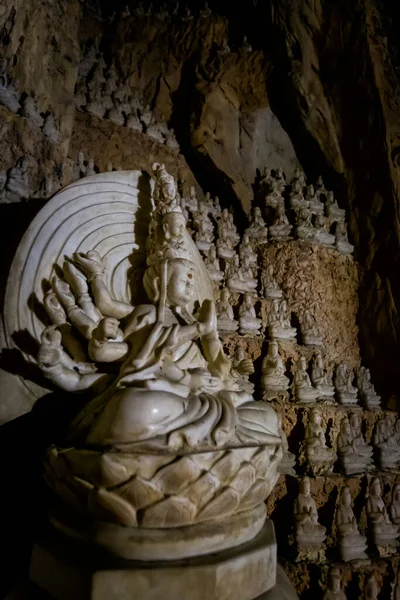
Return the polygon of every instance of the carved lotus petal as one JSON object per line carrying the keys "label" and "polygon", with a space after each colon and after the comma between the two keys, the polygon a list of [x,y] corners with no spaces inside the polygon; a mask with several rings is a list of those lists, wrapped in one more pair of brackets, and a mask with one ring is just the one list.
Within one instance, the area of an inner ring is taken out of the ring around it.
{"label": "carved lotus petal", "polygon": [[252,486],[256,478],[256,474],[255,470],[253,466],[249,464],[245,464],[245,465],[241,467],[232,480],[230,486],[238,492],[240,496],[246,493],[248,489]]}
{"label": "carved lotus petal", "polygon": [[103,489],[95,490],[89,495],[88,504],[89,510],[95,518],[107,521],[116,522],[123,525],[130,526],[137,526],[137,521],[136,512],[132,506],[126,501],[114,493]]}
{"label": "carved lotus petal", "polygon": [[236,454],[232,452],[228,452],[218,461],[212,466],[211,472],[219,478],[222,485],[227,484],[233,477],[239,468],[240,464],[240,461]]}
{"label": "carved lotus petal", "polygon": [[181,490],[185,488],[189,483],[196,480],[200,476],[201,471],[197,464],[187,457],[183,457],[172,463],[162,468],[156,475],[153,481],[165,494],[179,494]]}
{"label": "carved lotus petal", "polygon": [[257,479],[255,482],[241,499],[240,508],[242,510],[246,510],[254,507],[264,502],[268,495],[268,487],[264,479]]}
{"label": "carved lotus petal", "polygon": [[216,476],[209,472],[204,474],[196,481],[189,486],[185,491],[185,496],[187,497],[200,509],[208,502],[211,500],[220,485],[220,481]]}
{"label": "carved lotus petal", "polygon": [[271,463],[271,459],[270,450],[267,448],[262,448],[256,454],[251,461],[256,470],[258,475],[263,476],[267,473]]}
{"label": "carved lotus petal", "polygon": [[199,514],[196,521],[203,521],[216,518],[221,518],[233,514],[239,503],[239,494],[232,488],[228,487],[221,491],[214,499],[209,502]]}
{"label": "carved lotus petal", "polygon": [[189,499],[181,496],[177,496],[168,498],[145,510],[143,516],[141,523],[142,527],[159,528],[178,527],[192,523],[197,512],[196,507]]}
{"label": "carved lotus petal", "polygon": [[137,511],[151,505],[163,499],[164,494],[154,482],[147,481],[139,477],[137,477],[114,490],[116,493],[125,499],[131,504],[132,504]]}

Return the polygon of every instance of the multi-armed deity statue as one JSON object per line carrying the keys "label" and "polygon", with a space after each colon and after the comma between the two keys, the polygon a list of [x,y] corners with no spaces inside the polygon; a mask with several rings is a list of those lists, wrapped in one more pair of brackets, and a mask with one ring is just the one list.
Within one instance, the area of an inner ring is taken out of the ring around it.
{"label": "multi-armed deity statue", "polygon": [[46,479],[57,499],[51,508],[51,521],[56,528],[106,549],[114,555],[135,560],[168,560],[213,553],[249,542],[262,530],[265,519],[264,501],[277,480],[282,447],[278,418],[270,404],[254,401],[246,377],[238,377],[238,369],[225,354],[218,334],[212,282],[197,248],[186,229],[185,220],[178,202],[175,182],[162,165],[155,165],[154,209],[151,214],[147,243],[147,264],[142,281],[149,302],[133,305],[114,296],[104,257],[97,249],[74,253],[51,278],[51,285],[43,300],[52,323],[42,331],[37,361],[44,375],[54,384],[69,393],[90,390],[92,397],[69,426],[65,443],[48,449],[45,466]]}

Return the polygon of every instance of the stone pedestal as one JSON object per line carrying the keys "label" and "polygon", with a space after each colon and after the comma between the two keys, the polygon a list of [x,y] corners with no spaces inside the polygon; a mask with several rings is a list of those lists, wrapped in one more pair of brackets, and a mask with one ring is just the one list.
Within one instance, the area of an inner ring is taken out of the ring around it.
{"label": "stone pedestal", "polygon": [[276,585],[276,543],[272,521],[267,521],[261,531],[253,540],[234,549],[202,557],[170,562],[137,562],[111,559],[98,555],[93,551],[81,544],[73,544],[64,538],[56,537],[37,544],[34,548],[31,561],[30,574],[32,581],[46,591],[56,600],[131,600],[134,596],[135,600],[175,600],[179,598],[190,600],[250,600],[261,597]]}

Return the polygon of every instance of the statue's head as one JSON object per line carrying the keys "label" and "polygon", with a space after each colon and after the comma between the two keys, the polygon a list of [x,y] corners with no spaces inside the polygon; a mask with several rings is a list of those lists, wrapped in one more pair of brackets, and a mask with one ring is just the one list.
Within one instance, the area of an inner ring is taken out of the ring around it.
{"label": "statue's head", "polygon": [[318,186],[322,187],[323,185],[323,180],[322,176],[320,176],[317,178],[317,182],[316,182]]}
{"label": "statue's head", "polygon": [[210,192],[206,192],[205,196],[205,200],[208,201],[211,199]]}
{"label": "statue's head", "polygon": [[186,307],[192,299],[194,291],[195,279],[195,272],[196,268],[194,263],[184,258],[173,258],[162,262],[161,267],[160,266],[161,274],[152,267],[146,270],[143,281],[146,292],[150,300],[155,303],[163,300],[163,294],[165,294],[165,303],[171,307]]}
{"label": "statue's head", "polygon": [[184,216],[182,212],[170,212],[165,214],[163,218],[162,225],[164,233],[165,238],[167,241],[174,238],[182,237],[184,231],[186,227],[186,221]]}
{"label": "statue's head", "polygon": [[333,191],[328,191],[327,194],[327,198],[329,202],[333,202],[334,200],[334,196]]}
{"label": "statue's head", "polygon": [[283,171],[281,167],[279,167],[276,172],[276,176],[279,178],[281,178],[283,175]]}
{"label": "statue's head", "polygon": [[329,577],[330,583],[329,581],[330,589],[331,591],[336,592],[340,591],[341,587],[341,575],[339,569],[336,567],[334,567],[330,570]]}
{"label": "statue's head", "polygon": [[300,483],[300,493],[304,495],[310,495],[310,481],[308,477],[303,477]]}
{"label": "statue's head", "polygon": [[243,304],[250,305],[252,306],[254,303],[254,297],[252,293],[250,292],[245,292],[244,295],[243,300]]}
{"label": "statue's head", "polygon": [[379,479],[378,478],[374,478],[371,482],[369,491],[371,496],[380,497],[381,495],[381,484]]}
{"label": "statue's head", "polygon": [[212,244],[209,249],[208,253],[208,257],[212,260],[215,260],[216,258],[216,249],[214,245]]}
{"label": "statue's head", "polygon": [[272,312],[275,313],[279,313],[280,305],[279,306],[279,301],[276,299],[274,299],[272,305]]}
{"label": "statue's head", "polygon": [[307,362],[305,356],[301,356],[299,360],[299,369],[303,371],[306,371],[307,367]]}
{"label": "statue's head", "polygon": [[350,416],[350,424],[352,428],[357,429],[359,428],[359,417],[356,413],[352,413]]}
{"label": "statue's head", "polygon": [[344,418],[342,421],[341,426],[341,430],[342,434],[349,435],[351,434],[351,431],[350,424],[347,418]]}
{"label": "statue's head", "polygon": [[315,192],[314,187],[312,184],[310,185],[309,185],[307,189],[308,189],[308,192],[309,196],[313,196]]}
{"label": "statue's head", "polygon": [[348,486],[344,486],[342,489],[340,500],[341,500],[341,504],[345,506],[350,506],[351,504],[351,494],[350,489]]}
{"label": "statue's head", "polygon": [[248,234],[244,234],[242,239],[242,243],[245,245],[247,245],[251,242],[249,242],[249,238]]}
{"label": "statue's head", "polygon": [[315,361],[317,366],[321,368],[323,368],[323,360],[321,352],[317,351],[315,355]]}
{"label": "statue's head", "polygon": [[236,253],[233,257],[233,265],[237,267],[239,266],[239,255],[237,254]]}
{"label": "statue's head", "polygon": [[267,273],[270,278],[272,277],[274,272],[274,268],[272,264],[269,264],[267,268]]}
{"label": "statue's head", "polygon": [[219,198],[218,196],[215,196],[214,203],[216,206],[219,206],[220,203]]}
{"label": "statue's head", "polygon": [[278,356],[279,352],[279,350],[278,343],[275,341],[271,341],[269,344],[268,350],[268,354],[273,357],[274,357]]}
{"label": "statue's head", "polygon": [[310,413],[310,417],[311,422],[318,424],[321,422],[321,417],[319,413],[316,409],[311,409]]}
{"label": "statue's head", "polygon": [[245,268],[249,268],[250,264],[249,258],[247,254],[245,256],[244,254],[243,261],[243,265]]}
{"label": "statue's head", "polygon": [[196,187],[192,186],[190,188],[190,197],[192,198],[196,198],[196,195],[195,188]]}
{"label": "statue's head", "polygon": [[230,296],[230,292],[228,288],[223,288],[220,293],[220,299],[223,301],[229,301]]}
{"label": "statue's head", "polygon": [[260,207],[255,207],[254,210],[253,215],[254,213],[254,217],[258,218],[261,217],[261,211]]}
{"label": "statue's head", "polygon": [[245,359],[245,351],[243,347],[242,346],[238,346],[235,353],[235,358],[240,361]]}
{"label": "statue's head", "polygon": [[293,185],[293,191],[297,192],[298,193],[302,192],[301,191],[301,183],[299,181],[295,181]]}
{"label": "statue's head", "polygon": [[227,208],[224,208],[222,212],[222,213],[221,217],[222,216],[224,220],[228,220],[229,218],[229,212]]}

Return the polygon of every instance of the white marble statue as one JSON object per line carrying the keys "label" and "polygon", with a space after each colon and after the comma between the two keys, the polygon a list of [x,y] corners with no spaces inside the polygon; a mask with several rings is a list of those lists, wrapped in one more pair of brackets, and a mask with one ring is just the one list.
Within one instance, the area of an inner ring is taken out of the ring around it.
{"label": "white marble statue", "polygon": [[367,409],[379,408],[381,400],[380,396],[376,394],[375,389],[371,381],[371,375],[370,370],[362,366],[361,366],[357,374],[357,387],[359,391],[361,399],[365,405]]}
{"label": "white marble statue", "polygon": [[247,256],[249,264],[252,266],[257,265],[257,255],[254,251],[248,235],[244,233],[241,244],[239,246],[239,256],[242,262],[243,262],[246,256]]}
{"label": "white marble statue", "polygon": [[279,349],[278,342],[274,341],[271,341],[268,346],[268,351],[262,362],[262,370],[261,387],[267,394],[268,400],[280,394],[284,394],[287,390],[289,386],[289,380],[285,375],[285,370],[282,359],[279,354]]}
{"label": "white marble statue", "polygon": [[324,183],[322,176],[319,176],[315,184],[315,192],[317,196],[321,199],[321,195],[324,200],[328,191],[325,186]]}
{"label": "white marble statue", "polygon": [[274,277],[274,268],[272,264],[269,264],[266,268],[262,270],[261,277],[261,293],[263,297],[269,300],[280,299],[283,297],[283,293],[276,281]]}
{"label": "white marble statue", "polygon": [[394,485],[392,492],[392,498],[389,510],[390,516],[391,521],[396,525],[400,526],[400,484],[398,483]]}
{"label": "white marble statue", "polygon": [[229,213],[228,209],[223,209],[219,218],[218,223],[218,230],[219,238],[227,237],[231,242],[232,246],[234,247],[239,243],[240,239],[235,225],[233,221],[233,214]]}
{"label": "white marble statue", "polygon": [[252,394],[254,391],[254,384],[249,381],[249,376],[254,374],[254,366],[253,362],[248,355],[242,346],[238,346],[234,354],[232,361],[232,374],[237,380],[241,388]]}
{"label": "white marble statue", "polygon": [[372,449],[366,445],[362,437],[361,431],[357,431],[357,437],[353,436],[353,432],[356,428],[353,420],[353,426],[352,428],[349,421],[347,417],[342,419],[337,441],[337,452],[342,468],[346,475],[351,475],[365,472],[372,462],[371,451]]}
{"label": "white marble statue", "polygon": [[218,282],[222,281],[224,278],[224,274],[220,267],[220,262],[218,258],[215,246],[212,243],[209,248],[208,253],[204,260],[204,263],[210,276],[213,281]]}
{"label": "white marble statue", "polygon": [[294,339],[297,333],[296,328],[292,327],[290,321],[290,314],[288,310],[287,303],[285,300],[280,300],[274,299],[268,317],[269,334],[272,339],[279,339],[283,340],[288,339]]}
{"label": "white marble statue", "polygon": [[260,179],[260,187],[267,190],[269,189],[274,179],[271,172],[271,168],[265,167],[262,175]]}
{"label": "white marble statue", "polygon": [[332,221],[339,221],[345,219],[345,209],[340,209],[332,191],[327,191],[325,198],[325,208],[326,216]]}
{"label": "white marble statue", "polygon": [[212,222],[207,212],[207,207],[204,201],[199,201],[199,210],[193,216],[193,223],[196,229],[195,239],[196,245],[201,251],[207,253],[210,247],[214,240],[214,227]]}
{"label": "white marble statue", "polygon": [[352,500],[350,488],[347,485],[341,488],[339,503],[336,513],[336,523],[338,539],[339,552],[342,560],[346,562],[354,560],[362,560],[368,558],[366,553],[367,547],[367,538],[359,533],[356,519],[353,512],[352,505]]}
{"label": "white marble statue", "polygon": [[230,265],[228,267],[226,273],[226,283],[231,292],[242,293],[255,291],[257,287],[257,279],[254,278],[248,256],[245,254],[243,261],[240,261],[239,256],[235,254]]}
{"label": "white marble statue", "polygon": [[227,229],[222,229],[217,240],[216,241],[216,245],[218,257],[227,261],[231,261],[236,254],[234,247],[235,247],[233,242],[228,233]]}
{"label": "white marble statue", "polygon": [[253,334],[257,335],[261,328],[261,319],[257,319],[256,312],[254,306],[257,299],[252,292],[245,292],[243,296],[242,302],[239,308],[239,333],[244,334]]}
{"label": "white marble statue", "polygon": [[196,213],[199,209],[197,196],[196,194],[195,187],[191,186],[189,191],[189,195],[186,199],[186,205],[192,214]]}
{"label": "white marble statue", "polygon": [[348,238],[347,229],[347,225],[344,220],[340,220],[336,222],[335,231],[335,246],[337,250],[343,254],[351,255],[354,250],[354,246],[348,242]]}
{"label": "white marble statue", "polygon": [[30,198],[29,197],[29,191],[28,168],[29,165],[27,157],[20,157],[15,165],[8,173],[7,180],[5,185],[6,197],[6,202],[16,202]]}
{"label": "white marble statue", "polygon": [[310,242],[314,242],[314,238],[315,230],[312,221],[312,214],[308,208],[302,208],[296,211],[296,220],[295,233],[298,238],[305,241]]}
{"label": "white marble statue", "polygon": [[261,209],[258,207],[254,207],[252,216],[249,223],[249,227],[245,230],[245,234],[253,241],[258,245],[264,244],[268,242],[268,229],[263,218],[262,219]]}
{"label": "white marble statue", "polygon": [[272,223],[269,228],[270,237],[274,240],[286,240],[290,237],[293,227],[290,223],[288,218],[286,214],[284,204],[278,204],[275,211],[275,217]]}
{"label": "white marble statue", "polygon": [[86,168],[84,154],[81,150],[78,154],[77,159],[72,172],[72,181],[75,181],[85,176],[87,167]]}
{"label": "white marble statue", "polygon": [[[63,268],[64,278],[52,276],[52,290],[44,301],[50,316],[57,322],[43,333],[38,355],[38,363],[46,378],[68,392],[89,390],[85,405],[69,426],[64,443],[48,449],[46,463],[46,480],[63,504],[67,515],[71,507],[80,506],[80,520],[76,524],[70,514],[68,528],[55,518],[56,527],[100,544],[114,555],[137,560],[173,560],[219,551],[248,541],[260,530],[265,519],[264,501],[277,480],[283,451],[277,415],[269,403],[254,402],[251,392],[249,359],[238,357],[232,362],[225,353],[218,335],[218,319],[228,298],[222,296],[218,311],[212,299],[213,286],[200,255],[185,227],[185,219],[176,200],[176,184],[163,167],[158,166],[153,197],[155,208],[152,212],[147,241],[147,265],[142,282],[149,302],[132,306],[124,297],[115,298],[110,288],[105,263],[99,251],[76,252]],[[86,364],[73,359],[64,345],[63,323],[89,353],[93,362]],[[240,316],[242,326],[247,328],[255,315],[252,311],[254,298],[245,293]],[[116,277],[128,277],[129,261],[125,271],[114,272],[113,290],[119,289]],[[89,189],[94,180],[110,182],[110,174],[100,174],[88,180]],[[116,174],[116,182],[131,181],[130,173]],[[184,526],[191,543],[181,534]]]}
{"label": "white marble statue", "polygon": [[346,406],[357,404],[357,389],[352,384],[354,376],[353,371],[344,363],[340,363],[336,369],[334,380],[334,384],[336,392],[336,396],[339,403]]}
{"label": "white marble statue", "polygon": [[266,207],[277,209],[279,206],[284,207],[284,202],[285,204],[284,198],[282,194],[282,188],[278,180],[273,179],[270,185],[270,189],[269,193],[265,197],[264,202]]}
{"label": "white marble statue", "polygon": [[85,175],[87,176],[91,176],[96,174],[95,166],[95,162],[94,159],[90,158],[88,161],[86,168],[86,172]]}
{"label": "white marble statue", "polygon": [[315,217],[314,224],[314,241],[322,245],[330,247],[334,245],[335,241],[335,236],[329,232],[329,222],[326,217],[322,214],[318,213]]}
{"label": "white marble statue", "polygon": [[312,386],[310,378],[307,372],[307,361],[305,356],[301,356],[298,362],[296,371],[294,379],[294,386],[296,399],[299,403],[303,403],[303,404],[315,402],[319,394],[318,390]]}
{"label": "white marble statue", "polygon": [[319,351],[314,354],[312,363],[311,374],[311,380],[312,384],[318,391],[318,399],[321,400],[329,399],[334,397],[335,391],[334,387],[330,378],[329,378],[325,368],[322,355],[320,351]]}
{"label": "white marble statue", "polygon": [[397,540],[399,533],[399,529],[398,525],[391,523],[385,504],[382,498],[381,482],[378,478],[374,478],[370,483],[366,509],[369,525],[371,528],[372,537],[375,545],[379,547],[386,548],[391,547],[395,548],[397,545]]}
{"label": "white marble statue", "polygon": [[51,142],[57,144],[61,142],[61,135],[59,129],[56,125],[53,115],[50,113],[45,117],[43,126],[42,131],[45,136],[48,137]]}
{"label": "white marble statue", "polygon": [[292,187],[296,185],[298,183],[300,187],[301,191],[306,185],[306,177],[303,171],[298,167],[296,167],[292,178],[290,183]]}
{"label": "white marble statue", "polygon": [[19,95],[15,87],[15,83],[8,76],[8,61],[3,57],[0,61],[0,103],[13,113],[16,113],[20,110],[21,106],[19,102]]}
{"label": "white marble statue", "polygon": [[317,475],[322,473],[331,472],[336,456],[334,450],[326,446],[325,432],[321,423],[321,415],[317,409],[313,408],[310,411],[307,425],[305,430],[304,449],[305,457],[313,474]]}
{"label": "white marble statue", "polygon": [[345,594],[342,590],[342,577],[340,571],[337,567],[331,567],[329,572],[328,579],[328,587],[323,597],[323,600],[347,600]]}
{"label": "white marble statue", "polygon": [[307,188],[307,192],[306,199],[308,202],[308,207],[312,214],[316,215],[319,214],[324,215],[324,206],[323,202],[319,198],[319,197],[316,193],[313,185],[309,185]]}
{"label": "white marble statue", "polygon": [[303,192],[303,188],[298,180],[292,186],[292,191],[291,189],[289,200],[289,204],[292,209],[296,211],[300,211],[303,209],[309,209],[309,202],[305,198]]}
{"label": "white marble statue", "polygon": [[217,327],[219,332],[226,332],[230,333],[236,331],[238,328],[238,321],[234,317],[233,307],[230,302],[230,292],[228,288],[223,288],[220,293],[220,297],[216,304],[217,320]]}
{"label": "white marble statue", "polygon": [[379,467],[383,470],[395,471],[397,472],[400,468],[400,450],[399,439],[397,439],[395,428],[389,413],[387,415],[382,417],[376,422],[373,437],[373,444],[377,452],[377,458]]}
{"label": "white marble statue", "polygon": [[294,514],[296,526],[296,538],[297,546],[299,551],[319,550],[322,549],[326,536],[326,528],[319,524],[318,514],[315,502],[311,495],[310,486],[310,481],[308,477],[303,477],[300,483],[300,489],[294,505]]}
{"label": "white marble statue", "polygon": [[279,465],[279,472],[282,474],[295,476],[294,466],[296,462],[296,458],[294,454],[289,451],[289,447],[287,437],[283,429],[282,424],[282,417],[281,413],[278,413],[278,420],[283,450],[283,455],[281,461]]}
{"label": "white marble statue", "polygon": [[302,313],[299,320],[300,322],[300,331],[301,335],[302,343],[307,346],[323,346],[323,341],[316,327],[315,320],[310,311],[311,310],[305,309]]}
{"label": "white marble statue", "polygon": [[274,175],[274,180],[277,182],[281,192],[283,193],[286,187],[286,177],[281,167],[279,167],[275,170]]}

